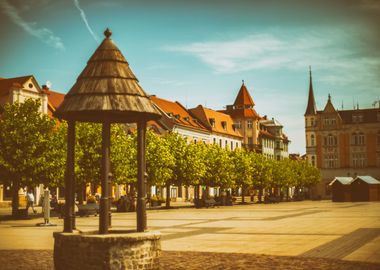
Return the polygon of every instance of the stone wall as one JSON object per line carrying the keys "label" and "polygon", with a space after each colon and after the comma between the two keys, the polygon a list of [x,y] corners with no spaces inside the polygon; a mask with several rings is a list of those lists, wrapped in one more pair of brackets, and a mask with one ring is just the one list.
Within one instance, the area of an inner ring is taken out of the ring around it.
{"label": "stone wall", "polygon": [[93,233],[54,233],[54,264],[56,270],[65,270],[69,269],[74,270],[82,270],[89,269],[93,270],[136,269],[159,269],[159,258],[161,250],[160,239],[160,234],[157,232],[145,232],[141,233],[131,232],[128,233],[124,232],[110,231],[110,234],[105,235],[101,235]]}

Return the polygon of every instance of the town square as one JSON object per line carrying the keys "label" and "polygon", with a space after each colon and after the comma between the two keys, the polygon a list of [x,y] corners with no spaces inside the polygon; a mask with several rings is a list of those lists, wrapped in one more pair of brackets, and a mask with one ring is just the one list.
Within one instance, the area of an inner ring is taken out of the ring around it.
{"label": "town square", "polygon": [[1,63],[0,68],[0,269],[345,269],[380,269],[380,57],[378,53],[380,6],[376,0],[290,1],[196,1],[192,2],[169,0],[158,1],[86,0],[2,0],[0,4]]}

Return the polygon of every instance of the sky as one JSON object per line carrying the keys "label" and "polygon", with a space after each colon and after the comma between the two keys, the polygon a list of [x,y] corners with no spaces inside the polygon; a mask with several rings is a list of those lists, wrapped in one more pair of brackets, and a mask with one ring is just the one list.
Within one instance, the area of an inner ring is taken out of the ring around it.
{"label": "sky", "polygon": [[178,101],[190,109],[200,104],[212,109],[221,109],[233,103],[243,79],[256,105],[255,109],[262,116],[273,117],[283,124],[285,132],[291,141],[289,153],[305,153],[304,114],[306,107],[309,82],[309,65],[312,70],[314,90],[318,110],[323,110],[330,92],[334,106],[338,109],[351,109],[358,104],[360,108],[371,108],[380,96],[380,0],[259,0],[191,0],[134,0],[0,0],[0,77],[7,78],[33,74],[41,86],[51,81],[53,90],[64,93],[68,92],[85,66],[87,61],[103,39],[103,31],[108,27],[113,31],[112,38],[124,55],[146,92],[166,99]]}

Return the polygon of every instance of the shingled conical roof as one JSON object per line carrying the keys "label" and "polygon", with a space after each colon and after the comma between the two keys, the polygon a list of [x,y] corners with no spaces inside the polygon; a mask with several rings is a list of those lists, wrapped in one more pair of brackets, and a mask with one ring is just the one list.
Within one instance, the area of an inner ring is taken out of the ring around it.
{"label": "shingled conical roof", "polygon": [[309,115],[316,115],[317,109],[316,110],[316,105],[314,97],[312,81],[311,67],[309,67],[309,87],[308,102],[306,110],[304,116]]}
{"label": "shingled conical roof", "polygon": [[237,96],[233,105],[236,106],[241,106],[245,107],[248,106],[252,107],[255,105],[252,98],[249,93],[243,81],[242,85]]}
{"label": "shingled conical roof", "polygon": [[152,102],[139,84],[137,79],[131,70],[127,61],[115,44],[110,38],[112,32],[108,29],[104,32],[105,38],[86,64],[87,65],[77,79],[77,81],[66,95],[64,100],[55,112],[55,116],[61,118],[81,121],[100,122],[107,120],[111,122],[135,122],[141,120],[146,120],[156,119],[161,116],[160,112],[155,108]]}

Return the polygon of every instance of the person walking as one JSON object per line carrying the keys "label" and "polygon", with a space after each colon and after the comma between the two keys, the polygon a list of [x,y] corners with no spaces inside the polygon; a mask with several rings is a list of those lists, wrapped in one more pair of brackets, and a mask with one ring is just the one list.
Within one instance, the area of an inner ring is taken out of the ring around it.
{"label": "person walking", "polygon": [[33,211],[34,215],[36,212],[36,210],[34,208],[34,203],[35,199],[34,195],[32,191],[32,189],[28,189],[26,197],[27,201],[27,205],[26,209],[27,213],[30,206],[31,207]]}

